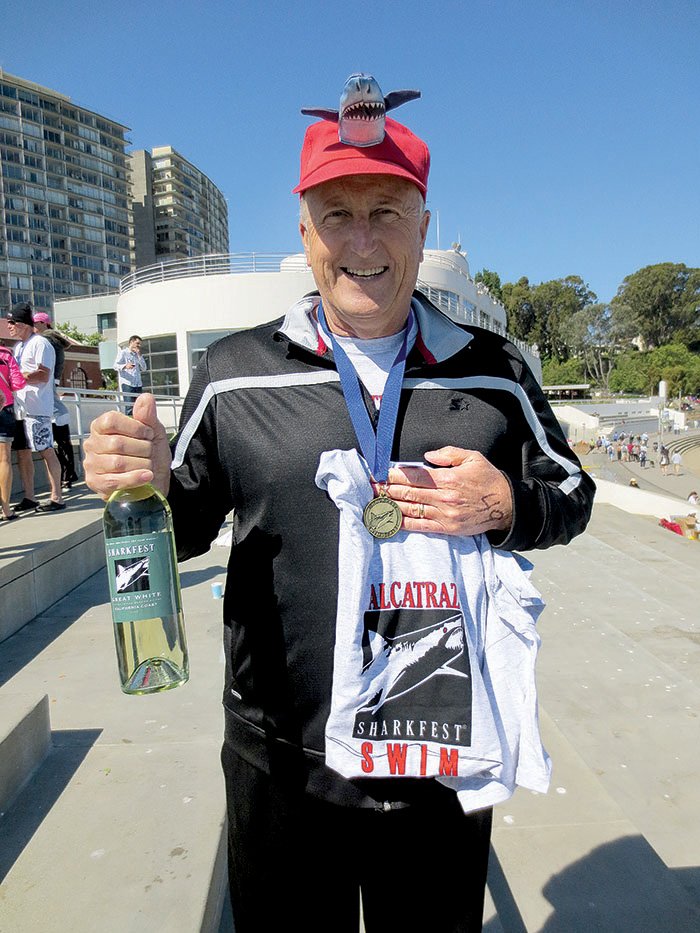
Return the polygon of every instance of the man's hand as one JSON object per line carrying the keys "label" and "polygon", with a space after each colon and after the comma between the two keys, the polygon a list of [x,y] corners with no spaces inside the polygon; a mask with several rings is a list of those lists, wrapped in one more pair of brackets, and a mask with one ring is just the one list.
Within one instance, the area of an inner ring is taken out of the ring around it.
{"label": "man's hand", "polygon": [[165,495],[169,490],[171,454],[165,428],[157,419],[155,398],[150,394],[142,394],[135,401],[132,418],[117,411],[106,412],[92,422],[90,435],[84,446],[86,456],[84,464],[86,482],[91,489],[106,499],[117,489],[129,488],[150,482]]}
{"label": "man's hand", "polygon": [[31,385],[39,385],[47,383],[49,381],[50,373],[49,368],[39,365],[36,370],[26,372],[22,372],[26,382]]}
{"label": "man's hand", "polygon": [[504,475],[477,451],[448,446],[435,451],[425,452],[425,460],[436,465],[437,469],[405,466],[393,468],[389,471],[387,494],[398,503],[404,516],[403,530],[456,535],[475,535],[488,531],[510,529],[512,520],[512,494],[510,484]]}

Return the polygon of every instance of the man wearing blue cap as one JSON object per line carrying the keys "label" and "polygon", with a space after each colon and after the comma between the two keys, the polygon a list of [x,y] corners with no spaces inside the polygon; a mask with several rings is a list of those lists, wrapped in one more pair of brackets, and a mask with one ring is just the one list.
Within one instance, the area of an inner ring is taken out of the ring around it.
{"label": "man wearing blue cap", "polygon": [[[504,618],[493,585],[494,571],[507,585],[512,551],[565,543],[585,528],[594,492],[518,350],[498,334],[452,323],[415,289],[429,218],[424,205],[429,166],[428,147],[406,127],[386,117],[378,99],[349,103],[335,123],[331,116],[308,127],[300,161],[301,237],[318,291],[298,301],[283,319],[232,335],[211,346],[195,375],[172,452],[150,395],[136,399],[133,420],[113,411],[95,421],[86,449],[86,479],[101,494],[151,481],[169,495],[181,560],[208,550],[229,510],[235,509],[233,543],[224,606],[226,656],[224,770],[227,786],[231,896],[237,933],[281,927],[295,920],[307,930],[358,931],[360,893],[366,930],[460,931],[481,929],[493,801],[506,799],[517,782],[532,787],[548,780],[547,761],[537,737],[535,704],[519,703],[537,651],[534,625],[511,595],[512,618]],[[379,115],[383,132],[354,138],[352,121],[373,122]],[[503,654],[503,644],[528,652],[522,671]],[[521,597],[536,603],[523,579]]]}

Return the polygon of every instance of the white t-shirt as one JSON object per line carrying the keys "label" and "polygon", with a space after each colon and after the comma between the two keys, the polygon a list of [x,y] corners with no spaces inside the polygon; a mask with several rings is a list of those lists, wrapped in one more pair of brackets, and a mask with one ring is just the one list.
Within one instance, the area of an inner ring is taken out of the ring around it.
{"label": "white t-shirt", "polygon": [[52,416],[54,405],[54,391],[53,374],[55,363],[55,352],[50,342],[40,335],[35,333],[15,347],[14,355],[23,373],[36,372],[41,365],[48,370],[48,380],[43,383],[28,384],[15,392],[15,414],[20,419],[26,415],[33,416]]}
{"label": "white t-shirt", "polygon": [[[405,328],[394,335],[366,340],[354,337],[345,337],[334,334],[333,338],[345,352],[356,371],[359,379],[372,397],[376,408],[379,409],[387,380],[392,366],[404,340]],[[407,352],[413,347],[418,331],[417,324],[414,319],[408,338]],[[330,336],[319,326],[319,331],[325,342],[330,343]]]}
{"label": "white t-shirt", "polygon": [[491,549],[486,537],[432,535],[402,531],[386,541],[372,538],[362,523],[363,508],[372,495],[368,465],[355,450],[322,453],[315,483],[332,498],[340,511],[339,580],[331,708],[326,728],[326,765],[347,777],[434,777],[454,790],[465,813],[508,799],[516,784],[543,793],[548,789],[551,764],[539,737],[534,665],[540,641],[534,623],[544,604],[513,554]]}

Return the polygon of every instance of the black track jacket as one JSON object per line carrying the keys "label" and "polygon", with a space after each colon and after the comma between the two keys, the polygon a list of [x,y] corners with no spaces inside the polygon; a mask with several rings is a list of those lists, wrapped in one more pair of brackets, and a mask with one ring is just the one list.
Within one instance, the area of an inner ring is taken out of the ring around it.
{"label": "black track jacket", "polygon": [[[230,509],[236,509],[224,604],[225,648],[227,659],[224,699],[227,737],[242,757],[267,771],[278,759],[296,772],[311,792],[346,804],[370,806],[390,793],[375,779],[349,783],[323,766],[324,730],[330,705],[338,580],[338,509],[314,482],[321,452],[358,446],[331,353],[320,338],[313,314],[319,297],[308,295],[279,320],[227,336],[210,347],[199,365],[188,393],[176,441],[170,495],[180,560],[208,551]],[[546,399],[520,353],[506,338],[481,328],[454,324],[417,291],[412,304],[421,331],[407,360],[392,459],[421,462],[425,451],[448,445],[477,450],[506,475],[513,489],[513,523],[509,534],[489,533],[493,545],[511,551],[563,545],[586,528],[595,488],[570,449]],[[410,778],[397,782],[406,800]]]}

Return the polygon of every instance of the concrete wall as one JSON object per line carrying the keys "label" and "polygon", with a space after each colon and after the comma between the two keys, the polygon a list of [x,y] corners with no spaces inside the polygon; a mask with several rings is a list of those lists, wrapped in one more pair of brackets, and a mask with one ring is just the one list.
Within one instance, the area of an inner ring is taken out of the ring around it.
{"label": "concrete wall", "polygon": [[53,311],[56,326],[59,330],[61,323],[69,322],[75,325],[83,334],[92,334],[98,331],[97,318],[98,314],[116,313],[119,294],[115,292],[110,294],[81,298],[54,301]]}
{"label": "concrete wall", "polygon": [[315,287],[310,269],[299,272],[262,272],[190,277],[140,285],[120,296],[118,304],[118,338],[120,343],[127,340],[130,334],[138,333],[145,337],[175,334],[177,339],[180,391],[184,395],[190,383],[190,361],[188,332],[232,330],[247,328],[282,316],[293,303]]}

